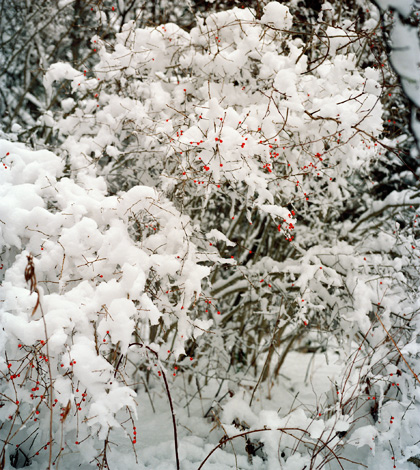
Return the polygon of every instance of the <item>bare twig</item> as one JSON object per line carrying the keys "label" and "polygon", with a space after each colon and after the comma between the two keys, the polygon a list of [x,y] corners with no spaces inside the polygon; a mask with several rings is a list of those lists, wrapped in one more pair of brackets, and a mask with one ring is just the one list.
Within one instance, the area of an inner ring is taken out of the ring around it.
{"label": "bare twig", "polygon": [[30,293],[36,292],[37,296],[37,302],[32,312],[32,316],[34,315],[38,307],[40,308],[44,328],[45,340],[45,344],[47,355],[47,366],[49,377],[49,402],[50,412],[49,435],[49,459],[48,470],[52,470],[52,452],[53,430],[53,381],[50,360],[48,339],[49,339],[45,317],[40,299],[40,294],[37,285],[37,281],[35,273],[35,267],[33,261],[33,257],[30,253],[27,257],[28,262],[24,273],[26,282],[30,282]]}
{"label": "bare twig", "polygon": [[[160,365],[160,369],[164,382],[166,390],[171,411],[173,425],[174,437],[174,441],[176,462],[176,466],[177,470],[180,470],[179,456],[178,451],[178,441],[176,421],[176,417],[170,392],[169,387],[165,373],[159,359],[158,353],[152,349],[148,346],[141,343],[136,342],[134,343],[130,343],[128,347],[136,345],[143,347],[151,352],[156,358]],[[115,377],[118,371],[119,366],[124,356],[121,354],[115,370],[114,377]]]}

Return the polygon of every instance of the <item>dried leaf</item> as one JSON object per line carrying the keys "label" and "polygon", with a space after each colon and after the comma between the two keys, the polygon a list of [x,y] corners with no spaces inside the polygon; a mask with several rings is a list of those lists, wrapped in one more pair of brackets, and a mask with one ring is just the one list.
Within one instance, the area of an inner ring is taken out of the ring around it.
{"label": "dried leaf", "polygon": [[31,315],[33,316],[35,313],[40,303],[40,297],[39,292],[37,288],[37,282],[35,273],[35,269],[32,255],[28,255],[27,258],[28,262],[24,273],[25,281],[30,283],[30,292],[31,294],[35,292],[37,295],[37,301],[35,305]]}
{"label": "dried leaf", "polygon": [[61,419],[62,424],[64,422],[69,413],[71,408],[71,403],[69,399],[67,406],[66,404],[66,408],[63,411]]}

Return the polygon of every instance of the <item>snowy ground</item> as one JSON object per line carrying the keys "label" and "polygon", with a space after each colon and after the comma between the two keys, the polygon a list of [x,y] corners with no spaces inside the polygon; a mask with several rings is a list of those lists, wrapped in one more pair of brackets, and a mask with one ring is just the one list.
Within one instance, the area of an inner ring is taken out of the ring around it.
{"label": "snowy ground", "polygon": [[[254,455],[251,463],[245,450],[245,441],[243,437],[235,439],[215,451],[202,467],[200,466],[226,433],[230,436],[239,434],[241,430],[229,425],[233,416],[237,416],[251,428],[276,427],[277,420],[295,410],[303,409],[310,415],[322,410],[325,394],[332,390],[332,386],[341,369],[335,354],[329,352],[327,365],[325,354],[305,354],[291,352],[281,370],[279,381],[269,389],[267,383],[260,385],[252,406],[252,412],[248,405],[250,396],[249,387],[239,387],[233,399],[220,401],[220,406],[214,405],[218,418],[202,418],[206,411],[211,407],[216,391],[209,388],[201,389],[201,397],[191,401],[192,388],[189,395],[172,396],[177,417],[180,470],[275,470],[279,469],[300,470],[308,468],[299,455],[290,455],[285,465],[279,457],[280,447],[285,448],[284,436],[278,431],[253,434],[254,443],[263,436],[267,459]],[[172,419],[164,386],[149,390],[150,396],[144,390],[139,390],[137,399],[138,407],[138,418],[135,422],[137,433],[136,456],[129,438],[111,434],[107,460],[111,470],[133,469],[138,470],[176,470]],[[365,467],[343,461],[343,469],[367,468],[373,470],[391,469],[394,465],[384,465],[383,459],[375,459],[368,446],[356,447],[346,446],[346,457],[363,463]],[[79,452],[90,452],[86,447],[80,448],[68,444],[62,458],[55,467],[64,470],[82,469],[89,470],[94,466],[79,463],[83,460]],[[28,470],[45,470],[48,456],[45,451],[45,458],[32,463]],[[400,470],[416,470],[416,465],[406,462],[396,468]],[[340,468],[335,461],[323,468],[334,470]],[[183,380],[182,375],[169,379],[169,383]],[[92,455],[98,455],[100,449],[91,448]],[[224,395],[226,389],[222,389],[218,397]],[[180,390],[180,386],[171,388]]]}
{"label": "snowy ground", "polygon": [[[290,353],[281,371],[279,383],[270,389],[271,399],[268,399],[268,384],[261,384],[253,402],[253,412],[257,414],[252,416],[246,404],[249,400],[250,395],[248,390],[239,388],[231,405],[225,408],[223,399],[219,411],[219,417],[226,425],[229,415],[240,414],[242,419],[248,417],[250,422],[257,415],[261,425],[265,415],[270,420],[270,412],[282,416],[288,413],[291,408],[302,407],[313,410],[322,400],[322,394],[331,389],[331,381],[339,370],[332,354],[327,365],[323,354],[308,355],[296,353]],[[136,446],[137,462],[129,438],[113,441],[107,456],[110,469],[135,469],[176,470],[171,413],[165,392],[163,388],[149,391],[156,411],[153,411],[149,398],[143,390],[139,392],[138,399],[137,442]],[[217,445],[225,433],[214,419],[202,417],[212,404],[215,390],[203,389],[201,399],[194,400],[186,407],[186,396],[173,397],[178,423],[180,465],[182,470],[197,470],[206,457]],[[259,457],[254,457],[251,465],[246,452],[244,438],[238,438],[215,452],[203,466],[204,470],[221,470],[240,469],[245,470],[276,469],[281,468],[278,459],[270,459],[266,461]],[[66,453],[58,465],[61,470],[69,470],[77,467],[86,470],[93,467],[87,466],[79,467],[80,459],[76,448],[74,453]],[[30,470],[44,469],[40,464],[33,463]],[[307,388],[297,389],[298,384],[303,384],[307,376]],[[273,431],[274,439],[279,441],[280,433]],[[241,430],[233,430],[230,435],[238,434]],[[265,410],[262,415],[258,416],[260,408]],[[173,380],[183,380],[180,375]],[[224,394],[223,389],[219,396]]]}

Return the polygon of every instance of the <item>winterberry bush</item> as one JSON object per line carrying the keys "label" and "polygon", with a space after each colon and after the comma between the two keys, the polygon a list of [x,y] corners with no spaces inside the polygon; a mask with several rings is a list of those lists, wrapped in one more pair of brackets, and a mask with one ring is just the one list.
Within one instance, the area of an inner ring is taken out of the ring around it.
{"label": "winterberry bush", "polygon": [[[371,190],[374,172],[387,159],[400,157],[394,141],[383,136],[384,95],[388,94],[386,65],[367,48],[377,29],[379,11],[370,11],[362,28],[325,3],[314,28],[300,28],[287,6],[271,1],[258,16],[250,9],[236,8],[197,19],[197,25],[188,32],[171,23],[141,29],[131,20],[109,41],[98,35],[92,37],[90,54],[97,59],[95,66],[78,68],[64,61],[51,65],[43,77],[48,108],[40,122],[57,145],[55,152],[31,151],[19,144],[2,141],[0,151],[3,165],[0,210],[3,279],[1,287],[2,356],[1,371],[1,458],[30,464],[42,452],[48,452],[49,465],[84,463],[105,468],[113,436],[126,433],[135,453],[138,384],[147,388],[162,379],[168,392],[167,376],[181,372],[199,396],[204,386],[213,390],[214,404],[202,412],[222,425],[225,433],[255,433],[263,457],[288,469],[365,464],[375,455],[402,464],[418,455],[417,393],[418,251],[416,243],[416,212],[420,199],[415,188],[394,191],[379,200]],[[290,351],[333,352],[343,368],[321,403],[281,414],[259,409],[256,404],[263,393],[270,395]],[[247,440],[247,454],[256,455],[256,444]],[[373,66],[359,66],[370,59]]]}

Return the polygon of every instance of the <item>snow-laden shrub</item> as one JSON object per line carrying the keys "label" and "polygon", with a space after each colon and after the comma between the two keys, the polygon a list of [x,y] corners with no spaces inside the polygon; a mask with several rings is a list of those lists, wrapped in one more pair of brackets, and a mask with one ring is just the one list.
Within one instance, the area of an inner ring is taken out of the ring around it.
{"label": "snow-laden shrub", "polygon": [[[235,9],[209,16],[188,33],[171,23],[154,28],[136,29],[134,22],[126,24],[112,48],[96,36],[91,43],[100,61],[90,72],[77,71],[67,64],[54,64],[45,75],[44,84],[50,92],[55,81],[69,79],[74,96],[63,101],[64,116],[55,118],[54,130],[65,139],[62,148],[69,157],[69,172],[75,172],[87,162],[97,166],[115,192],[141,182],[161,187],[180,210],[199,222],[203,234],[221,233],[226,237],[210,238],[207,247],[209,266],[218,253],[234,258],[234,265],[246,265],[246,273],[233,267],[231,271],[214,266],[207,295],[218,302],[209,315],[223,327],[224,342],[231,355],[221,362],[255,363],[259,345],[274,326],[276,316],[280,315],[280,327],[293,343],[308,324],[343,336],[343,321],[354,323],[365,332],[370,324],[368,314],[377,292],[366,284],[363,249],[343,239],[336,243],[337,233],[349,231],[342,217],[358,197],[363,180],[379,150],[375,140],[382,129],[379,72],[372,68],[358,69],[356,52],[361,40],[347,20],[341,27],[317,26],[317,39],[312,46],[319,48],[320,56],[314,63],[308,60],[306,43],[292,34],[293,20],[287,7],[274,2],[267,5],[260,20],[256,20],[250,10]],[[236,335],[238,325],[247,345],[238,345]],[[349,298],[347,291],[356,288],[361,295],[354,300]],[[337,255],[346,257],[343,268],[337,268]]]}
{"label": "snow-laden shrub", "polygon": [[[74,449],[77,442],[84,442],[83,454],[88,462],[96,457],[94,443],[96,435],[102,440],[109,436],[110,429],[120,429],[116,414],[120,410],[136,414],[135,387],[126,384],[136,375],[137,367],[119,365],[120,355],[126,356],[132,343],[133,361],[142,361],[139,346],[149,347],[163,358],[185,356],[184,342],[201,334],[212,322],[192,318],[187,312],[200,293],[202,279],[209,275],[209,268],[199,264],[202,257],[193,242],[195,229],[187,215],[180,215],[173,204],[151,187],[136,186],[115,196],[108,196],[103,178],[89,176],[81,168],[76,179],[63,177],[64,164],[61,158],[46,150],[34,152],[19,144],[14,144],[1,140],[0,144],[3,165],[0,177],[0,209],[2,254],[0,298],[1,350],[0,410],[2,455],[19,444],[30,460],[51,438],[49,416],[52,412],[53,456],[57,460],[60,447]],[[29,255],[33,257],[37,287],[32,296],[24,277]],[[177,330],[170,343],[150,332],[161,322],[167,330]],[[36,433],[32,446],[25,445],[26,437]],[[156,375],[161,374],[161,363],[152,369]]]}
{"label": "snow-laden shrub", "polygon": [[[90,45],[99,62],[93,70],[78,70],[66,63],[51,65],[43,80],[49,97],[55,82],[63,81],[72,92],[61,100],[62,113],[47,112],[42,119],[63,142],[58,151],[66,163],[45,180],[36,174],[25,191],[26,200],[7,195],[19,209],[36,213],[36,217],[20,211],[21,226],[6,218],[2,231],[7,246],[4,311],[7,358],[2,368],[8,379],[8,407],[13,427],[20,414],[12,361],[28,355],[27,363],[43,372],[46,393],[52,398],[47,372],[63,409],[65,434],[80,442],[86,437],[76,425],[79,412],[102,438],[118,424],[114,414],[125,406],[129,414],[134,405],[133,389],[124,384],[146,363],[134,349],[140,344],[159,350],[160,360],[194,354],[195,371],[184,369],[189,380],[194,376],[200,396],[201,380],[217,380],[216,400],[241,391],[250,407],[264,385],[270,391],[290,350],[335,351],[343,364],[343,375],[335,379],[319,413],[320,404],[279,416],[262,411],[257,420],[252,410],[229,402],[221,415],[230,433],[232,421],[250,420],[249,426],[296,427],[299,432],[280,441],[266,430],[260,437],[266,457],[288,469],[319,465],[378,439],[383,457],[389,450],[385,440],[408,441],[410,427],[384,428],[383,419],[403,419],[410,403],[417,400],[413,372],[417,353],[415,349],[418,271],[415,253],[414,231],[398,235],[388,224],[393,208],[419,203],[415,192],[397,193],[381,204],[366,194],[370,171],[381,155],[382,75],[378,69],[358,67],[365,42],[350,20],[332,24],[318,22],[310,39],[295,30],[289,8],[275,2],[267,4],[259,21],[250,10],[235,9],[201,18],[189,34],[173,24],[140,29],[132,21],[124,26],[112,45],[96,36]],[[35,256],[35,269],[45,316],[30,317],[38,296],[29,296],[23,277],[29,251]],[[15,149],[4,161],[10,171],[27,151]],[[89,353],[95,357],[91,374],[86,374],[81,358]],[[24,400],[26,417],[35,418],[30,395]],[[48,344],[49,368],[42,368],[42,353]],[[87,407],[76,397],[84,385]],[[87,440],[86,461],[96,458]],[[377,14],[373,12],[368,28],[376,27]],[[212,333],[194,340],[213,323]],[[390,374],[398,374],[400,381],[389,383]],[[16,172],[17,185],[25,174],[24,170]],[[75,406],[71,420],[65,409]],[[49,339],[45,345],[44,317]],[[127,365],[119,361],[128,354]]]}

